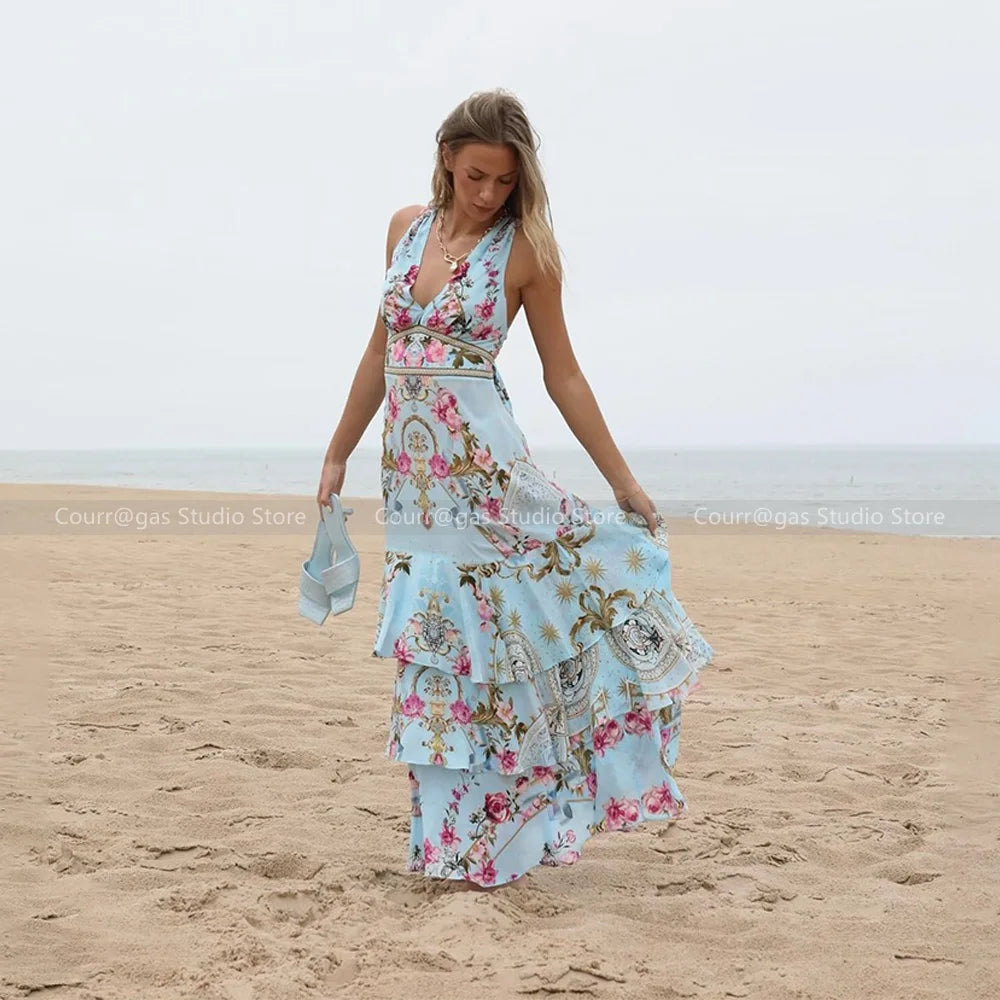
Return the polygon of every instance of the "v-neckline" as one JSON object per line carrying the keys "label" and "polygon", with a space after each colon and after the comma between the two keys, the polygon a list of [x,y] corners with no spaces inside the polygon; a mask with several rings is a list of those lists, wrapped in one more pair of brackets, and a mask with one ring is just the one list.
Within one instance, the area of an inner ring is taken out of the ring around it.
{"label": "v-neckline", "polygon": [[[406,291],[410,300],[422,317],[443,296],[455,279],[453,271],[439,291],[423,306],[415,299],[413,288],[423,267],[425,253],[434,225],[438,217],[439,208],[435,207],[429,210],[429,219],[425,220],[423,237],[418,243],[416,254],[416,272],[411,280],[406,286]],[[490,226],[477,243],[469,252],[462,262],[470,266],[473,259],[478,253],[480,249],[494,231],[509,215],[509,211],[504,211],[496,221]],[[461,262],[456,269],[461,268]]]}

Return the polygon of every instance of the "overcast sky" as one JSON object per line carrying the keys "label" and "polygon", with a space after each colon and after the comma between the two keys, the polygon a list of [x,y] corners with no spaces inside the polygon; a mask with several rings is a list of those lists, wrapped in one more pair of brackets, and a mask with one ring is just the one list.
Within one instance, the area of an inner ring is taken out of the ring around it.
{"label": "overcast sky", "polygon": [[[0,447],[309,446],[325,449],[376,315],[389,216],[402,205],[428,201],[435,130],[452,107],[474,90],[503,86],[521,98],[539,134],[556,233],[565,255],[564,309],[575,350],[619,445],[683,447],[755,444],[1000,442],[998,263],[997,6],[985,3],[862,2],[504,3],[158,2],[8,2],[0,39],[4,151],[0,161],[0,266],[3,270]],[[517,417],[532,445],[569,444],[575,439],[544,391],[537,353],[521,314],[498,359]],[[381,417],[377,414],[361,443],[378,444]]]}

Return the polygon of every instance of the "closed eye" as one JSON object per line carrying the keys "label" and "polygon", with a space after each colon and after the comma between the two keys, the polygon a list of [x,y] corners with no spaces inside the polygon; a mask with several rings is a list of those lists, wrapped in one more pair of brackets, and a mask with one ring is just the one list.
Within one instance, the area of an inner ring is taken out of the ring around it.
{"label": "closed eye", "polygon": [[[508,178],[510,179],[499,178],[500,182],[504,184],[509,184],[513,183],[515,177]],[[475,176],[471,175],[467,175],[471,180],[476,181],[483,179],[481,176]]]}

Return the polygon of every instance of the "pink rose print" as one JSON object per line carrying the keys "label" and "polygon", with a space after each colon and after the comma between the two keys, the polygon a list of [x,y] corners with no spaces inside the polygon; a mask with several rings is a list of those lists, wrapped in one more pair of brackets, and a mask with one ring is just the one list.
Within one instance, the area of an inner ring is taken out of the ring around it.
{"label": "pink rose print", "polygon": [[431,406],[431,410],[435,420],[446,425],[453,436],[457,436],[462,426],[461,418],[457,411],[457,398],[450,392],[441,388]]}
{"label": "pink rose print", "polygon": [[541,547],[542,543],[540,539],[532,537],[525,539],[523,545],[524,549],[528,551]]}
{"label": "pink rose print", "polygon": [[576,833],[571,829],[566,832],[565,837],[566,842],[571,844],[576,842]]}
{"label": "pink rose print", "polygon": [[493,609],[485,597],[480,597],[477,603],[477,608],[481,621],[481,631],[487,631],[491,622],[493,617]]}
{"label": "pink rose print", "polygon": [[643,806],[649,814],[673,813],[677,810],[678,804],[672,793],[669,784],[665,782],[655,787],[643,795],[642,800]]}
{"label": "pink rose print", "polygon": [[572,864],[579,860],[580,856],[580,852],[572,849],[563,852],[559,857],[559,861],[563,864],[567,865]]}
{"label": "pink rose print", "polygon": [[549,766],[535,766],[532,770],[533,776],[536,780],[547,782],[554,780],[555,773],[553,767]]}
{"label": "pink rose print", "polygon": [[496,497],[491,497],[484,500],[479,509],[490,519],[499,521],[501,518],[502,507],[501,506],[501,499]]}
{"label": "pink rose print", "polygon": [[440,840],[443,847],[453,848],[458,846],[460,839],[456,833],[455,827],[444,824],[441,831]]}
{"label": "pink rose print", "polygon": [[403,277],[404,283],[408,286],[414,282],[419,272],[419,265],[414,262],[408,269]]}
{"label": "pink rose print", "polygon": [[510,722],[513,718],[514,712],[512,699],[508,699],[506,702],[498,703],[495,710],[496,715],[499,720],[505,722]]}
{"label": "pink rose print", "polygon": [[437,393],[435,399],[431,405],[431,409],[435,419],[441,422],[445,421],[447,410],[457,407],[457,398],[448,390],[441,388]]}
{"label": "pink rose print", "polygon": [[465,724],[469,722],[471,718],[471,711],[467,703],[460,699],[452,703],[449,707],[452,719],[461,724]]}
{"label": "pink rose print", "polygon": [[401,474],[406,475],[410,472],[411,466],[411,459],[407,452],[403,451],[400,451],[397,457],[397,466],[398,470]]}
{"label": "pink rose print", "polygon": [[426,864],[436,862],[440,859],[440,850],[432,845],[429,839],[425,837],[423,846],[424,862]]}
{"label": "pink rose print", "polygon": [[488,449],[478,448],[473,451],[473,463],[488,473],[494,468],[495,462]]}
{"label": "pink rose print", "polygon": [[594,751],[602,756],[620,742],[624,735],[621,726],[613,719],[608,719],[598,725],[593,732],[593,743]]}
{"label": "pink rose print", "polygon": [[547,805],[547,801],[544,796],[534,796],[531,802],[522,807],[520,815],[523,821],[527,821],[542,811]]}
{"label": "pink rose print", "polygon": [[624,720],[625,729],[627,733],[635,735],[647,734],[651,732],[652,728],[652,715],[648,709],[643,705],[625,713]]}
{"label": "pink rose print", "polygon": [[514,787],[516,792],[521,792],[530,783],[530,779],[525,775],[520,775],[515,781]]}
{"label": "pink rose print", "polygon": [[405,356],[407,348],[407,344],[405,338],[400,338],[393,343],[391,350],[391,356],[393,361],[397,364],[403,360]]}
{"label": "pink rose print", "polygon": [[504,750],[498,756],[499,769],[501,773],[510,774],[514,772],[518,765],[518,760],[517,755],[514,751],[508,750]]}
{"label": "pink rose print", "polygon": [[437,479],[445,479],[450,475],[449,464],[445,458],[438,453],[434,453],[431,458],[430,463],[431,472]]}
{"label": "pink rose print", "polygon": [[425,346],[424,351],[424,356],[428,364],[434,365],[438,365],[445,359],[445,346],[442,341],[435,339],[430,339]]}
{"label": "pink rose print", "polygon": [[679,731],[679,719],[673,723],[667,726],[663,726],[660,731],[660,740],[661,748],[665,748]]}
{"label": "pink rose print", "polygon": [[640,815],[639,804],[637,800],[618,800],[612,797],[605,805],[605,814],[608,830],[620,830],[627,824],[634,823],[638,821]]}
{"label": "pink rose print", "polygon": [[476,326],[470,333],[474,339],[481,341],[493,339],[499,335],[499,329],[487,324]]}
{"label": "pink rose print", "polygon": [[471,655],[468,647],[463,647],[455,661],[453,672],[459,676],[469,676],[471,672]]}
{"label": "pink rose print", "polygon": [[440,309],[435,309],[427,320],[425,324],[430,330],[437,331],[446,331],[449,325],[448,318]]}
{"label": "pink rose print", "polygon": [[486,793],[484,801],[484,809],[488,819],[497,824],[503,823],[507,821],[511,818],[510,806],[505,792],[496,792],[494,793]]}
{"label": "pink rose print", "polygon": [[393,653],[400,668],[414,661],[414,654],[409,650],[405,636],[399,636],[395,641],[393,647]]}
{"label": "pink rose print", "polygon": [[425,702],[415,693],[411,693],[401,704],[401,710],[403,715],[408,718],[420,717],[425,707]]}
{"label": "pink rose print", "polygon": [[483,859],[478,868],[472,873],[475,881],[485,885],[490,885],[495,883],[497,874],[493,860],[487,859]]}
{"label": "pink rose print", "polygon": [[462,261],[454,271],[450,281],[458,281],[464,278],[469,268],[469,262],[467,259]]}
{"label": "pink rose print", "polygon": [[489,320],[493,315],[496,303],[492,300],[487,300],[476,304],[474,311],[475,316],[482,320]]}
{"label": "pink rose print", "polygon": [[587,792],[590,797],[596,797],[598,784],[597,781],[597,775],[595,771],[588,772],[586,779],[586,784]]}
{"label": "pink rose print", "polygon": [[389,389],[388,400],[388,414],[390,422],[394,422],[398,419],[400,412],[399,397],[394,385]]}

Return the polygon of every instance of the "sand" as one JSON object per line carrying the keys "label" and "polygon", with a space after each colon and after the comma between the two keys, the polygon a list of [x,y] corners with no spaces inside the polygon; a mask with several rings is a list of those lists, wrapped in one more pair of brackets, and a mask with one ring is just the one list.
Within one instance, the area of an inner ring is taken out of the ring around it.
{"label": "sand", "polygon": [[[403,871],[409,819],[405,766],[383,757],[394,664],[370,656],[382,548],[374,501],[357,499],[349,527],[364,559],[356,608],[317,627],[296,613],[298,570],[311,545],[317,508],[309,497],[248,497],[70,486],[0,486],[3,618],[0,783],[3,894],[0,900],[0,997],[145,1000],[149,998],[496,997],[986,998],[1000,996],[997,772],[1000,711],[1000,541],[917,538],[851,532],[701,529],[669,517],[675,591],[718,654],[685,706],[676,776],[692,811],[679,822],[596,836],[573,867],[534,869],[524,882],[492,893],[462,892]],[[206,510],[266,508],[300,513],[302,527],[58,527],[56,508],[178,510],[187,504]]]}

